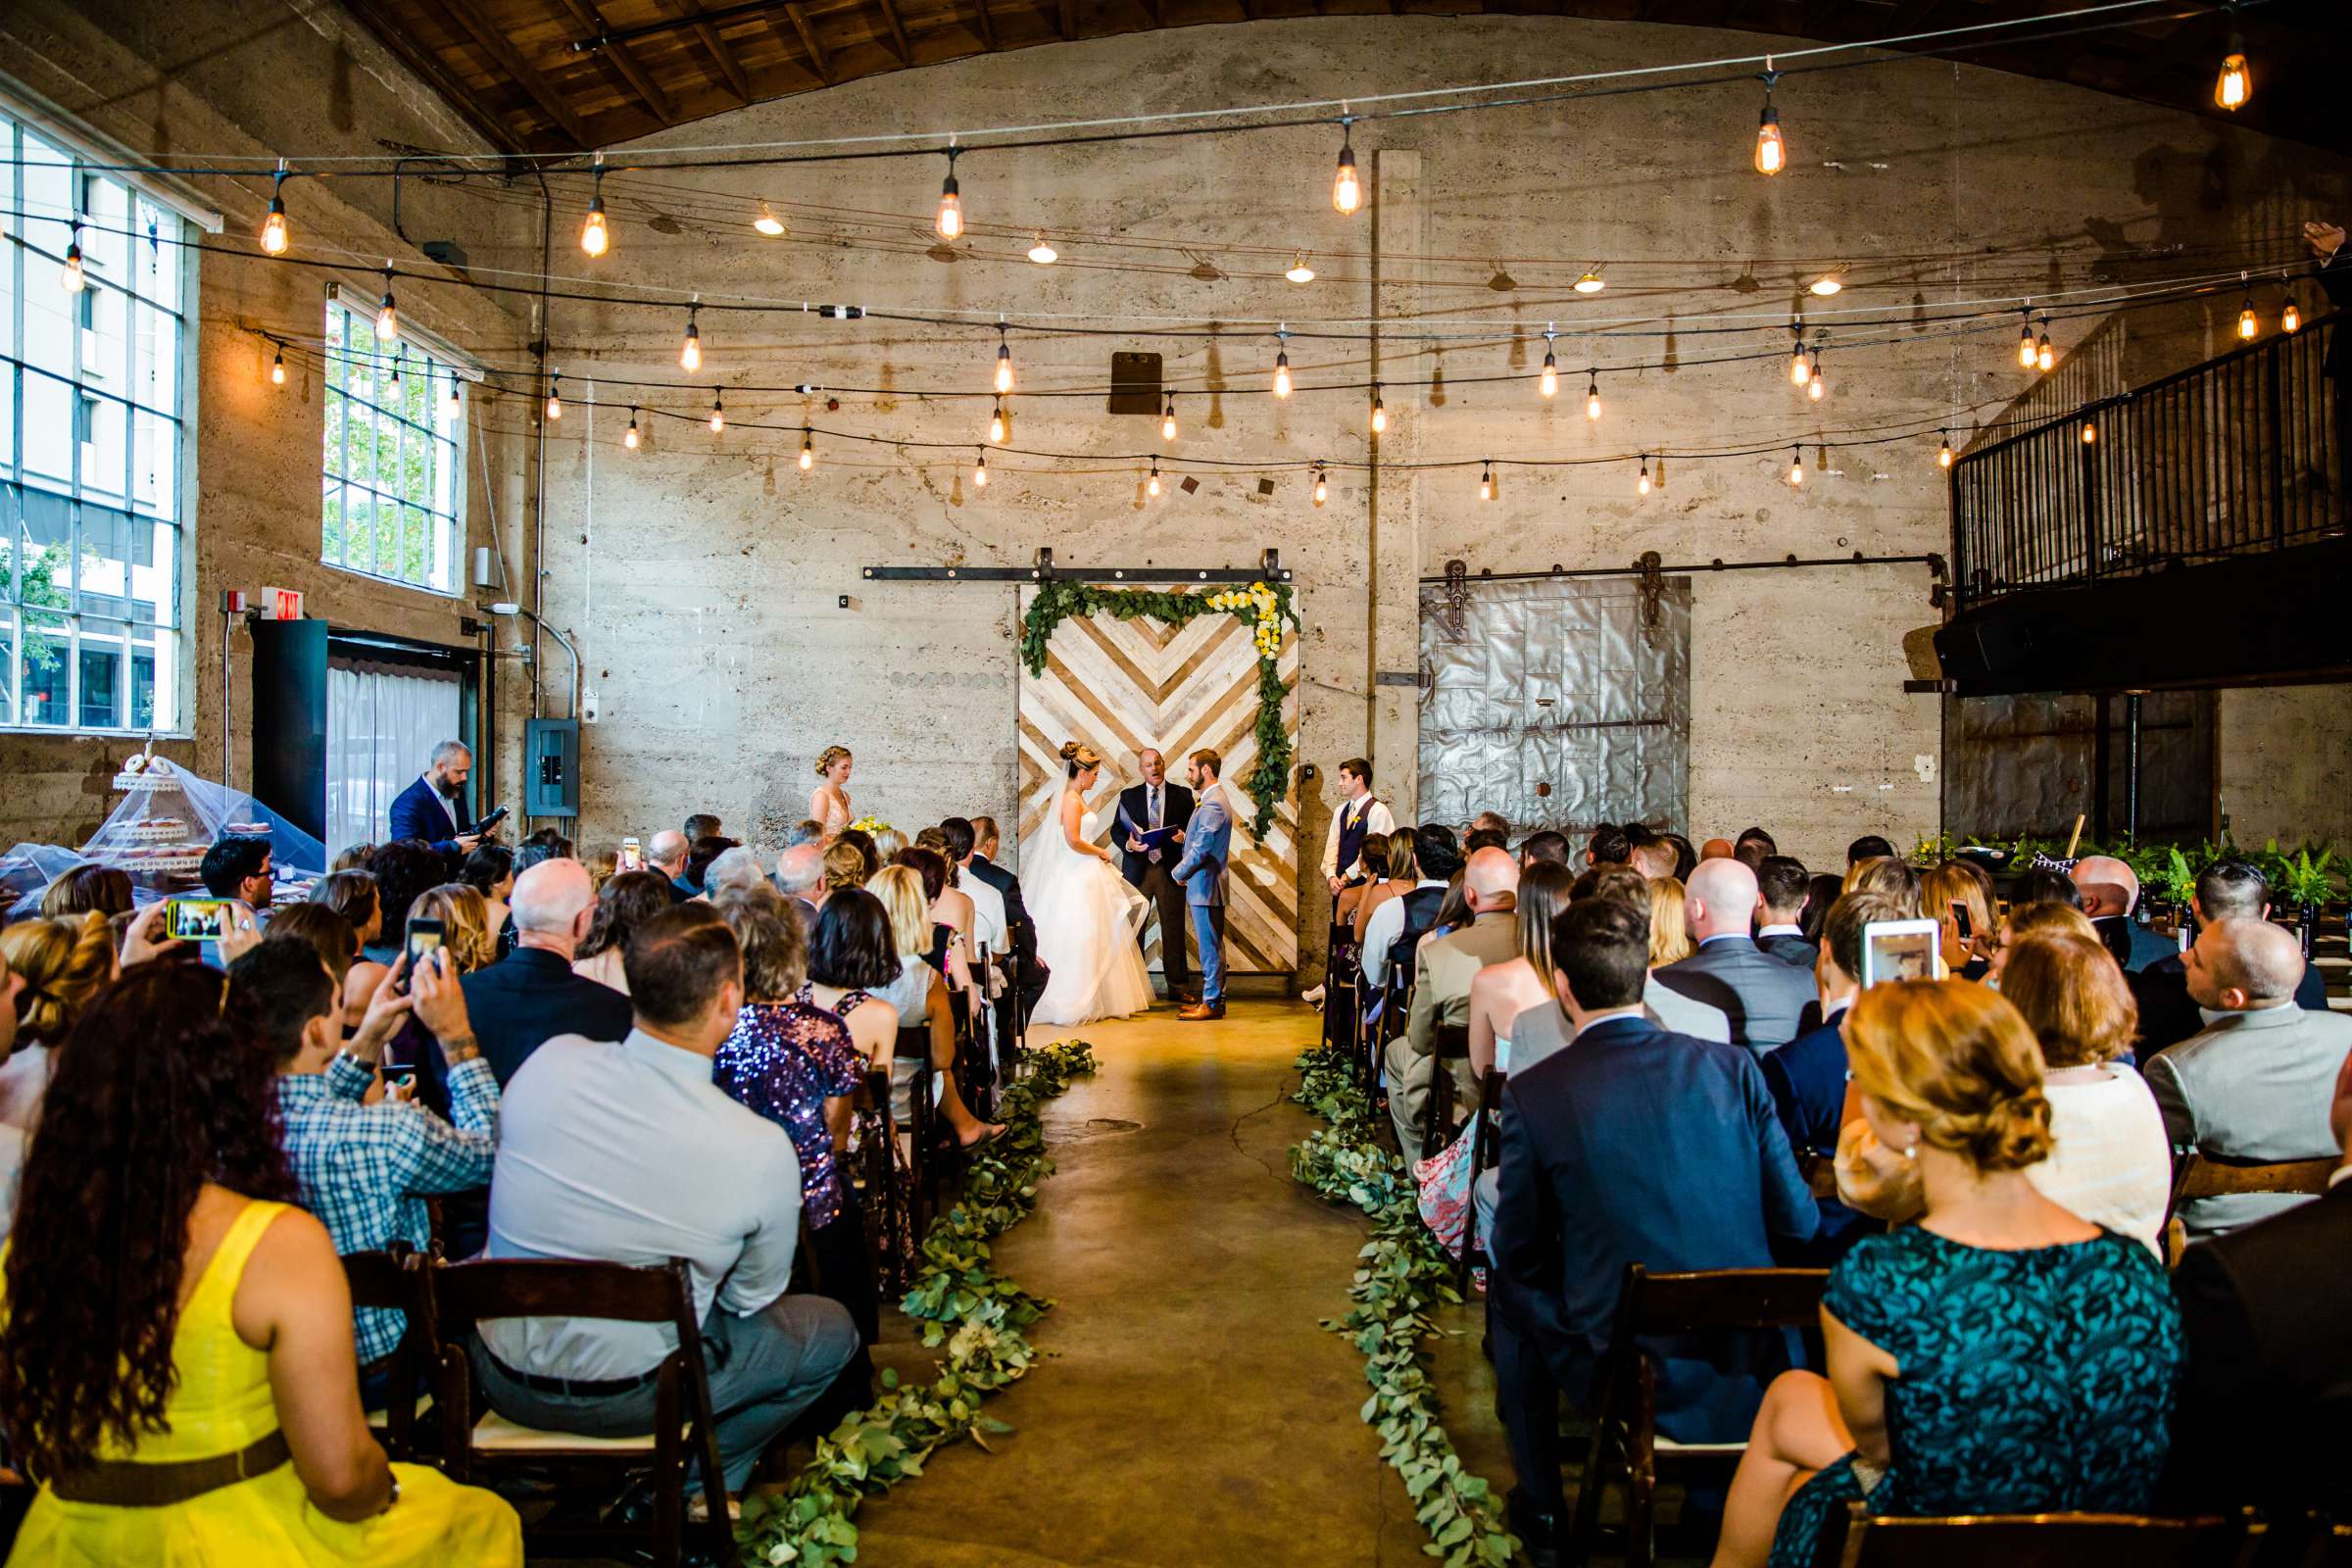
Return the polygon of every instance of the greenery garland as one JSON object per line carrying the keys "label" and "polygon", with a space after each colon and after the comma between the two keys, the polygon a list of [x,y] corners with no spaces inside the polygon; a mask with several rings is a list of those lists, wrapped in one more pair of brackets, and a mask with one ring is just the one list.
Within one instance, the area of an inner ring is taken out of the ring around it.
{"label": "greenery garland", "polygon": [[1289,691],[1278,672],[1281,624],[1299,628],[1290,586],[1260,582],[1208,592],[1102,588],[1074,581],[1049,580],[1039,587],[1023,621],[1021,657],[1032,677],[1044,674],[1051,636],[1062,618],[1104,612],[1120,619],[1151,618],[1178,627],[1202,614],[1227,613],[1251,625],[1258,655],[1258,710],[1254,724],[1257,763],[1244,783],[1254,804],[1253,836],[1262,839],[1272,826],[1277,808],[1289,791],[1293,749],[1282,715],[1282,704]]}
{"label": "greenery garland", "polygon": [[1291,1151],[1293,1174],[1329,1200],[1356,1204],[1372,1221],[1372,1239],[1361,1250],[1349,1293],[1356,1305],[1343,1320],[1324,1320],[1325,1329],[1347,1335],[1366,1359],[1365,1377],[1373,1392],[1359,1413],[1383,1438],[1382,1457],[1398,1471],[1431,1543],[1424,1549],[1453,1568],[1505,1568],[1518,1548],[1487,1481],[1465,1472],[1441,1422],[1420,1353],[1421,1341],[1442,1331],[1429,1314],[1434,1301],[1459,1304],[1461,1298],[1450,1283],[1455,1264],[1419,1219],[1416,1187],[1404,1163],[1378,1142],[1378,1111],[1337,1049],[1318,1045],[1299,1054],[1300,1088],[1292,1096],[1329,1123]]}
{"label": "greenery garland", "polygon": [[1022,1332],[1052,1305],[993,1270],[989,1241],[1034,1210],[1039,1182],[1052,1171],[1037,1107],[1096,1068],[1089,1043],[1069,1040],[1027,1052],[1028,1073],[1005,1087],[998,1103],[1006,1131],[970,1159],[962,1200],[933,1220],[921,1247],[923,1268],[901,1305],[908,1315],[924,1320],[923,1345],[948,1348],[940,1377],[928,1386],[902,1386],[894,1369],[882,1372],[883,1396],[868,1409],[846,1417],[817,1446],[815,1458],[784,1492],[744,1496],[737,1541],[746,1561],[808,1568],[856,1561],[859,1535],[854,1518],[863,1498],[920,1474],[928,1457],[941,1446],[965,1435],[986,1449],[986,1435],[1012,1429],[979,1411],[984,1398],[1021,1377],[1039,1356]]}

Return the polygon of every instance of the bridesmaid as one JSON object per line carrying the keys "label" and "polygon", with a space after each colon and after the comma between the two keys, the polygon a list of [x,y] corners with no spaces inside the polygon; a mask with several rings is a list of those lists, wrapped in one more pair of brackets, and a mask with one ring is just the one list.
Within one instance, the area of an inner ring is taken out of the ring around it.
{"label": "bridesmaid", "polygon": [[854,820],[846,786],[852,773],[853,754],[845,747],[834,745],[826,748],[816,760],[815,770],[822,781],[810,796],[808,816],[822,825],[826,841],[834,840]]}

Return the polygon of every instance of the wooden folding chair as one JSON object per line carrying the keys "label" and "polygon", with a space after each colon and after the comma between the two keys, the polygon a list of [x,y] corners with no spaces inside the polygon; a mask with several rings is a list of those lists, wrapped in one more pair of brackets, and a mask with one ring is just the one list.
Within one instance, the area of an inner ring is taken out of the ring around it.
{"label": "wooden folding chair", "polygon": [[1358,982],[1357,962],[1360,950],[1348,928],[1334,924],[1329,931],[1325,968],[1322,1038],[1327,1044],[1347,1051],[1351,1069],[1361,1076],[1360,1058],[1356,1055]]}
{"label": "wooden folding chair", "polygon": [[2060,1513],[1941,1517],[1871,1516],[1862,1502],[1849,1503],[1844,1528],[1826,1531],[1815,1568],[2222,1568],[2232,1561],[2243,1534],[2241,1522],[2211,1515],[2189,1518],[2085,1513]]}
{"label": "wooden folding chair", "polygon": [[1746,1443],[1682,1444],[1657,1434],[1655,1424],[1655,1366],[1642,1340],[1706,1332],[1811,1328],[1817,1321],[1829,1271],[1816,1269],[1740,1269],[1655,1274],[1636,1263],[1627,1267],[1609,1347],[1598,1377],[1591,1443],[1564,1556],[1574,1563],[1590,1558],[1597,1536],[1601,1494],[1611,1484],[1623,1489],[1626,1568],[1647,1568],[1654,1558],[1654,1497],[1660,1463],[1730,1470],[1744,1451]]}
{"label": "wooden folding chair", "polygon": [[1498,1155],[1498,1121],[1501,1094],[1509,1075],[1500,1069],[1492,1068],[1481,1077],[1473,1139],[1469,1183],[1470,1202],[1466,1217],[1462,1249],[1456,1265],[1456,1291],[1467,1298],[1476,1254],[1482,1242],[1477,1233],[1477,1187],[1482,1172],[1495,1165]]}
{"label": "wooden folding chair", "polygon": [[854,1114],[858,1134],[855,1157],[845,1165],[844,1174],[853,1189],[866,1222],[862,1226],[869,1264],[881,1295],[886,1298],[905,1290],[914,1278],[919,1243],[911,1170],[901,1152],[894,1111],[892,1075],[886,1069],[867,1068],[859,1104]]}
{"label": "wooden folding chair", "polygon": [[[420,1270],[431,1299],[437,1351],[445,1467],[462,1484],[485,1483],[501,1475],[555,1471],[613,1482],[650,1471],[653,1497],[652,1559],[663,1568],[680,1568],[687,1529],[685,1473],[689,1458],[700,1464],[709,1515],[704,1545],[726,1568],[738,1564],[719,1455],[707,1371],[685,1259],[647,1269],[597,1261],[480,1259]],[[475,1393],[467,1345],[477,1322],[517,1317],[548,1317],[669,1325],[678,1343],[655,1371],[655,1415],[648,1433],[599,1439],[528,1427],[491,1411],[474,1418]],[[532,1555],[600,1556],[636,1532],[597,1528],[532,1531]]]}
{"label": "wooden folding chair", "polygon": [[2229,1162],[2192,1152],[2177,1162],[2165,1228],[2168,1265],[2177,1265],[2187,1240],[2179,1226],[2179,1209],[2188,1200],[2225,1196],[2267,1195],[2325,1195],[2329,1189],[2329,1178],[2342,1161],[2335,1156],[2264,1164]]}
{"label": "wooden folding chair", "polygon": [[1434,1026],[1430,1088],[1424,1103],[1424,1117],[1420,1158],[1427,1159],[1445,1149],[1458,1134],[1458,1125],[1452,1116],[1457,1103],[1455,1081],[1447,1063],[1467,1060],[1469,1050],[1467,1025],[1438,1024]]}
{"label": "wooden folding chair", "polygon": [[368,1410],[366,1420],[391,1458],[406,1461],[416,1453],[416,1422],[433,1407],[430,1384],[424,1373],[432,1355],[428,1324],[431,1310],[419,1277],[425,1262],[409,1245],[395,1242],[389,1250],[362,1251],[342,1257],[354,1308],[400,1310],[407,1319],[402,1337],[390,1354],[359,1368],[363,1381],[381,1371],[386,1379],[387,1396],[384,1408]]}

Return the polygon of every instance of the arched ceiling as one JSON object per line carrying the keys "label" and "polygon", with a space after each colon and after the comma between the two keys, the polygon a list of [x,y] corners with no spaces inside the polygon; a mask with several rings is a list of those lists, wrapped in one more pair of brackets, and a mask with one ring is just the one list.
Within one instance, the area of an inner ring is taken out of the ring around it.
{"label": "arched ceiling", "polygon": [[[1549,16],[1715,27],[1828,41],[1870,39],[2065,10],[2058,0],[345,0],[352,10],[502,149],[561,154],[617,144],[758,102],[986,53],[1177,26],[1350,15]],[[2352,117],[2343,112],[2342,75],[2352,56],[2352,4],[2344,0],[2266,0],[2230,18],[2198,0],[2145,22],[2037,41],[1984,44],[1946,57],[2189,111],[2342,152],[2352,152]],[[2243,32],[2258,85],[2254,101],[2233,117],[2212,107],[2214,74],[2231,28]]]}

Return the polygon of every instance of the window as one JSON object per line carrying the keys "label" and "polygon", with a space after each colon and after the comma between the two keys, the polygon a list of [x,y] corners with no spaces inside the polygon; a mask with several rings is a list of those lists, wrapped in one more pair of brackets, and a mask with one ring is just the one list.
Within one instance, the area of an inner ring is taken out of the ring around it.
{"label": "window", "polygon": [[340,296],[326,307],[321,561],[328,564],[442,594],[460,593],[459,556],[465,534],[459,520],[463,498],[463,403],[455,396],[459,382],[451,367],[405,340],[384,344],[375,335],[372,310],[355,310]]}
{"label": "window", "polygon": [[[0,210],[24,215],[9,223],[23,243],[0,246],[0,727],[74,731],[172,730],[185,727],[180,589],[186,540],[182,503],[183,346],[191,281],[180,217],[142,192],[89,171],[86,161],[0,111]],[[78,217],[82,288],[68,292],[65,263]]]}

